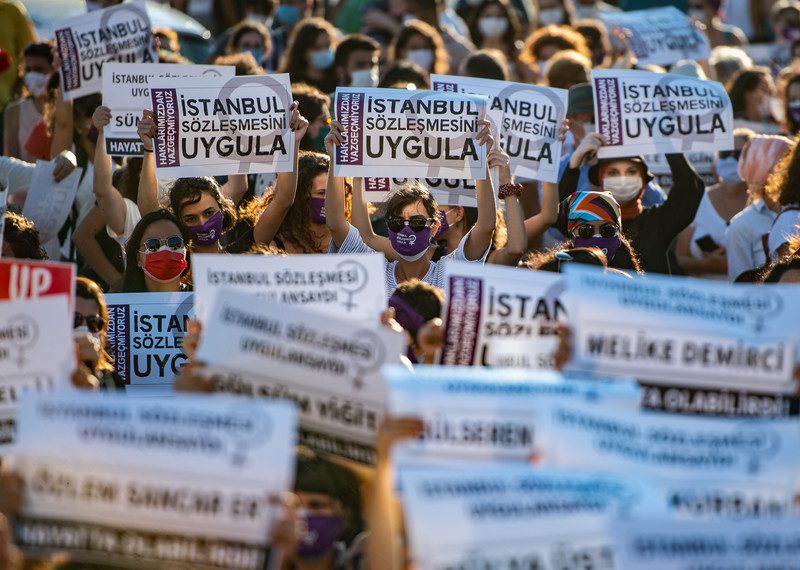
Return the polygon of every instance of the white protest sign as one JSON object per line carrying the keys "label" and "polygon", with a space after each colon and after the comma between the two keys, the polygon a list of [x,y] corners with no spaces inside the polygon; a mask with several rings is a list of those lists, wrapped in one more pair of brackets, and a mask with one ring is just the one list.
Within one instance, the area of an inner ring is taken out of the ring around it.
{"label": "white protest sign", "polygon": [[634,382],[593,380],[581,381],[567,381],[560,375],[550,372],[534,372],[515,370],[499,371],[477,368],[417,365],[412,371],[400,365],[384,367],[383,373],[387,383],[389,412],[393,416],[413,416],[421,418],[425,427],[420,439],[400,443],[394,447],[394,463],[409,464],[452,464],[454,460],[483,460],[529,462],[538,454],[541,404],[545,397],[596,398],[609,395],[626,398],[631,410],[635,409],[639,400],[639,391]]}
{"label": "white protest sign", "polygon": [[152,45],[151,24],[144,3],[130,2],[87,13],[57,22],[54,26],[56,40],[61,59],[61,83],[65,99],[71,99],[102,91],[102,76],[104,63],[111,61],[130,63],[153,62],[157,59]]}
{"label": "white protest sign", "polygon": [[109,313],[108,334],[108,347],[118,373],[128,387],[145,389],[155,387],[160,390],[171,387],[174,377],[186,359],[182,346],[189,320],[194,318],[193,293],[122,293],[105,295]]}
{"label": "white protest sign", "polygon": [[72,332],[72,315],[67,295],[56,295],[37,299],[0,301],[0,455],[14,441],[16,413],[18,402],[23,394],[30,391],[38,391],[67,386],[74,363]]}
{"label": "white protest sign", "polygon": [[616,521],[612,527],[612,533],[616,547],[620,570],[734,570],[797,570],[800,553],[800,518],[793,518],[776,521],[753,519],[727,520],[713,523],[689,521],[676,522],[671,520],[646,518],[640,520]]}
{"label": "white protest sign", "polygon": [[287,310],[285,304],[260,299],[252,295],[229,289],[223,289],[218,292],[198,348],[198,359],[218,369],[236,374],[215,378],[215,390],[259,397],[289,399],[297,403],[301,416],[300,442],[312,448],[366,464],[375,464],[375,440],[385,406],[385,387],[380,371],[382,364],[399,362],[400,353],[405,349],[405,338],[382,325],[377,318],[370,322],[357,322],[299,307]]}
{"label": "white protest sign", "polygon": [[678,386],[648,381],[641,381],[642,393],[642,408],[651,410],[692,415],[732,417],[760,417],[764,418],[794,416],[800,415],[800,399],[793,394],[769,393],[749,389],[713,388]]}
{"label": "white protest sign", "polygon": [[157,175],[161,178],[283,172],[290,172],[294,166],[295,138],[290,126],[292,97],[288,73],[267,75],[227,77],[182,78],[178,83],[167,78],[154,78],[150,90],[152,109],[156,116],[159,135],[154,141],[154,152]]}
{"label": "white protest sign", "polygon": [[281,509],[272,501],[293,487],[296,411],[287,403],[269,403],[225,397],[176,395],[161,401],[116,395],[87,393],[71,395],[44,395],[25,399],[21,404],[18,454],[14,458],[14,469],[25,481],[21,516],[16,520],[16,544],[34,555],[67,549],[72,563],[102,563],[104,567],[264,569],[271,525]]}
{"label": "white protest sign", "polygon": [[708,59],[711,48],[705,33],[697,27],[687,15],[673,6],[660,8],[651,8],[628,12],[601,12],[597,14],[611,32],[616,27],[630,31],[629,44],[640,66],[649,65],[658,65],[669,66],[683,59],[696,60]]}
{"label": "white protest sign", "polygon": [[110,124],[104,128],[106,151],[110,156],[141,156],[143,152],[141,141],[137,133],[138,124],[144,110],[152,107],[149,87],[157,82],[159,78],[173,78],[176,84],[182,83],[176,78],[197,77],[234,77],[236,67],[219,65],[198,65],[130,63],[109,62],[104,66],[103,81],[103,104],[111,110],[112,118]]}
{"label": "white protest sign", "polygon": [[[477,207],[476,186],[475,181],[471,180],[451,179],[419,179],[419,182],[425,186],[439,205],[444,205],[468,207]],[[407,181],[407,179],[393,178],[382,178],[368,177],[363,179],[365,200],[372,203],[386,202],[389,196]]]}
{"label": "white protest sign", "polygon": [[5,213],[7,209],[8,188],[0,184],[0,255],[2,252],[3,239],[4,231],[5,217]]}
{"label": "white protest sign", "polygon": [[436,91],[482,95],[489,98],[487,113],[496,125],[500,143],[511,158],[512,175],[538,180],[557,183],[562,144],[558,140],[559,125],[566,117],[568,98],[568,90],[526,84],[468,77],[441,75],[431,75],[431,86]]}
{"label": "white protest sign", "polygon": [[54,181],[53,174],[56,162],[37,160],[22,213],[26,217],[33,221],[38,231],[42,244],[56,237],[64,224],[71,210],[83,172],[83,168],[76,168],[67,176],[59,182]]}
{"label": "white protest sign", "polygon": [[605,144],[598,152],[599,158],[609,158],[658,153],[666,154],[699,151],[732,150],[734,146],[732,105],[723,85],[714,81],[696,79],[681,75],[655,73],[638,70],[604,70],[594,69],[592,73],[595,118],[598,132],[604,136]]}
{"label": "white protest sign", "polygon": [[381,177],[450,178],[477,180],[486,178],[486,148],[478,143],[475,137],[481,129],[477,122],[485,118],[487,99],[484,97],[428,91],[338,87],[335,96],[335,116],[344,128],[344,143],[338,146],[335,153],[334,170],[336,176]]}
{"label": "white protest sign", "polygon": [[254,256],[201,254],[193,255],[192,263],[196,310],[199,319],[204,322],[208,319],[217,292],[223,288],[238,289],[283,305],[302,305],[317,310],[321,313],[354,320],[377,322],[386,306],[384,258],[381,253],[331,256],[326,255]]}
{"label": "white protest sign", "polygon": [[671,276],[651,276],[622,279],[586,267],[570,266],[567,275],[569,291],[590,293],[570,295],[571,321],[573,328],[573,357],[570,367],[584,372],[631,375],[643,380],[678,386],[711,387],[785,394],[794,391],[793,373],[798,335],[796,324],[800,315],[800,305],[796,302],[800,289],[796,286],[735,285]]}
{"label": "white protest sign", "polygon": [[684,484],[688,481],[703,483],[736,482],[748,486],[769,485],[772,492],[778,487],[786,494],[796,491],[798,483],[796,475],[800,466],[800,424],[796,418],[761,419],[699,418],[681,415],[631,410],[627,400],[617,403],[614,398],[608,397],[598,401],[583,399],[551,399],[548,403],[548,413],[541,415],[542,466],[620,471]]}
{"label": "white protest sign", "polygon": [[562,275],[552,273],[531,271],[487,265],[476,266],[466,263],[448,263],[445,269],[447,304],[443,312],[445,319],[445,340],[440,359],[443,364],[454,365],[554,369],[553,357],[558,345],[558,326],[566,322],[567,312],[563,297],[565,282]]}
{"label": "white protest sign", "polygon": [[652,516],[665,516],[655,505],[649,506],[639,486],[622,475],[534,470],[528,467],[509,465],[502,468],[492,466],[452,469],[410,469],[399,472],[406,525],[409,534],[414,567],[420,570],[471,569],[558,569],[587,568],[609,570],[616,568],[609,526],[612,520],[637,509]]}
{"label": "white protest sign", "polygon": [[[708,152],[690,152],[685,154],[685,157],[694,168],[707,187],[717,184],[719,180],[715,167],[715,158],[714,153]],[[655,177],[660,187],[668,194],[672,187],[673,183],[671,171],[665,155],[661,154],[651,154],[644,156],[644,158],[648,168]]]}

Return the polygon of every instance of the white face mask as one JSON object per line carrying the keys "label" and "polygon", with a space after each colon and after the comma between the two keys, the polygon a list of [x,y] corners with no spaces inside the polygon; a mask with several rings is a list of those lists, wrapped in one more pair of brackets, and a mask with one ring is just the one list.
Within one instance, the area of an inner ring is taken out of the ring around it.
{"label": "white face mask", "polygon": [[82,337],[87,334],[92,340],[93,344],[95,344],[98,351],[102,344],[102,332],[91,333],[86,325],[82,325],[73,329],[73,335],[76,337]]}
{"label": "white face mask", "polygon": [[560,24],[564,19],[564,12],[563,8],[559,8],[555,8],[545,9],[540,11],[538,15],[539,19],[540,25],[543,26],[554,24]]}
{"label": "white face mask", "polygon": [[730,157],[722,159],[717,158],[715,165],[717,174],[725,184],[734,185],[740,183],[742,180],[738,173],[739,161],[735,158]]}
{"label": "white face mask", "polygon": [[502,17],[487,17],[479,19],[478,23],[478,29],[483,36],[490,39],[495,39],[500,37],[508,30],[508,21]]}
{"label": "white face mask", "polygon": [[48,78],[48,75],[34,71],[29,71],[24,76],[24,82],[26,87],[33,97],[40,97],[44,94]]}
{"label": "white face mask", "polygon": [[763,99],[759,105],[758,109],[759,115],[762,121],[772,122],[775,118],[773,114],[774,103],[775,97],[769,96]]}
{"label": "white face mask", "polygon": [[610,192],[616,201],[621,205],[630,202],[638,196],[642,189],[642,179],[637,176],[615,176],[613,177],[607,177],[602,181],[603,185],[603,190]]}
{"label": "white face mask", "polygon": [[351,73],[351,79],[350,86],[354,87],[375,88],[378,84],[378,70],[376,66],[369,69],[356,71]]}
{"label": "white face mask", "polygon": [[427,49],[421,49],[419,50],[410,50],[406,52],[405,59],[421,67],[427,71],[430,69],[434,61],[434,54],[433,50]]}
{"label": "white face mask", "polygon": [[537,64],[541,76],[545,76],[547,72],[548,67],[548,63],[547,60],[537,60]]}

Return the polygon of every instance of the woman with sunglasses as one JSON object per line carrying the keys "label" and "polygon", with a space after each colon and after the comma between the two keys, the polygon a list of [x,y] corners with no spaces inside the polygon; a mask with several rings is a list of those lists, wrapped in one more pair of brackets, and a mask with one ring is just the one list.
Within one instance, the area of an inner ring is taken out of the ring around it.
{"label": "woman with sunglasses", "polygon": [[181,278],[188,270],[188,254],[186,245],[188,236],[177,218],[167,210],[161,209],[145,215],[135,227],[126,246],[126,265],[122,292],[178,292],[190,289],[181,282]]}
{"label": "woman with sunglasses", "polygon": [[732,218],[746,207],[749,197],[746,183],[739,174],[739,161],[744,144],[755,134],[748,129],[735,129],[734,134],[735,149],[731,151],[719,151],[715,163],[716,172],[721,182],[709,188],[703,196],[692,224],[679,234],[675,249],[676,257],[681,268],[689,275],[717,279],[727,279],[727,245],[726,232]]}
{"label": "woman with sunglasses", "polygon": [[[417,181],[410,182],[395,191],[387,200],[385,217],[389,238],[375,235],[371,228],[361,224],[361,232],[347,221],[345,213],[345,180],[333,176],[334,169],[330,168],[326,196],[326,222],[332,237],[329,253],[363,253],[381,251],[386,257],[386,293],[388,298],[399,284],[414,278],[444,289],[444,261],[452,260],[484,263],[489,251],[496,224],[495,193],[487,170],[508,161],[508,156],[498,152],[491,152],[486,162],[487,174],[485,179],[476,181],[478,217],[473,227],[462,239],[457,249],[437,262],[431,262],[431,239],[440,229],[439,207],[429,191]],[[336,146],[343,143],[343,126],[332,120],[331,131],[325,139],[326,148],[332,161]],[[476,141],[490,149],[494,145],[489,121],[481,121]],[[353,185],[354,200],[364,200],[363,179],[355,179]]]}
{"label": "woman with sunglasses", "polygon": [[[646,186],[653,178],[643,158],[638,156],[595,160],[599,150],[606,142],[600,133],[591,133],[584,138],[573,154],[559,182],[559,194],[567,197],[577,190],[581,167],[586,163],[595,162],[589,170],[589,180],[593,186],[598,187],[613,196],[621,211],[621,229],[639,258],[644,272],[671,273],[676,268],[671,261],[671,244],[678,234],[692,222],[705,191],[705,185],[683,154],[666,154],[673,181],[671,192],[664,204],[644,208],[642,200]],[[554,226],[563,233],[567,229],[562,211],[561,224]],[[633,270],[634,266],[626,267],[613,263],[617,268]]]}
{"label": "woman with sunglasses", "polygon": [[107,342],[108,310],[102,290],[97,283],[84,277],[77,277],[76,282],[76,297],[74,317],[74,339],[78,347],[80,361],[100,382],[101,388],[124,389],[124,383],[115,370],[111,358],[106,351]]}
{"label": "woman with sunglasses", "polygon": [[566,200],[567,212],[567,228],[570,241],[562,249],[585,248],[597,248],[605,255],[608,267],[641,271],[639,260],[621,231],[622,223],[620,206],[609,192],[589,192],[575,192]]}

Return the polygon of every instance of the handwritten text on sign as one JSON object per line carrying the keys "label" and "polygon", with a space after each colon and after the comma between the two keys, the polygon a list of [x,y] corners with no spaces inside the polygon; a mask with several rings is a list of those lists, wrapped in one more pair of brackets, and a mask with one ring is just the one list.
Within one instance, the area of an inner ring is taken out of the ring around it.
{"label": "handwritten text on sign", "polygon": [[152,106],[157,120],[159,135],[154,142],[155,162],[159,177],[203,176],[280,172],[292,171],[294,163],[294,135],[290,127],[292,99],[288,73],[257,76],[184,78],[177,82],[164,78],[156,79],[150,91]]}
{"label": "handwritten text on sign", "polygon": [[377,177],[457,178],[486,179],[486,149],[478,143],[475,137],[481,129],[478,122],[485,117],[487,98],[474,96],[426,91],[414,92],[391,89],[337,88],[335,103],[337,120],[344,126],[344,143],[336,148],[334,168],[336,176]]}

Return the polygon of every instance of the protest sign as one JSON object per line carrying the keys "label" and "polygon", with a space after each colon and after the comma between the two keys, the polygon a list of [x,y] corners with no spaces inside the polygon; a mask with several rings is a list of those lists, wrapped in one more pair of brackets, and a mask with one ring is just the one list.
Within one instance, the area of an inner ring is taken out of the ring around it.
{"label": "protest sign", "polygon": [[563,297],[565,285],[562,275],[543,272],[523,271],[513,268],[465,263],[448,263],[445,269],[447,302],[443,312],[445,319],[445,339],[440,363],[454,365],[552,369],[554,365],[553,357],[558,345],[558,326],[566,322],[567,312]]}
{"label": "protest sign", "polygon": [[224,77],[183,78],[177,83],[167,78],[154,78],[150,89],[151,107],[155,114],[159,136],[153,141],[156,171],[159,178],[247,174],[291,171],[294,166],[295,136],[290,126],[292,97],[288,73],[250,76]]}
{"label": "protest sign", "polygon": [[182,346],[189,320],[194,318],[193,293],[122,293],[105,295],[109,313],[108,334],[108,348],[117,372],[128,388],[134,391],[154,389],[163,392],[171,387],[173,379],[186,359]]}
{"label": "protest sign", "polygon": [[640,520],[619,520],[612,525],[612,533],[618,557],[620,570],[639,570],[643,568],[650,570],[792,570],[797,568],[800,551],[800,518],[793,518],[776,521],[753,519],[727,520],[711,524],[692,521],[677,522],[660,518],[644,518]]}
{"label": "protest sign", "polygon": [[610,570],[615,568],[613,546],[609,526],[613,520],[637,509],[652,516],[665,516],[655,505],[649,505],[639,485],[622,475],[607,475],[582,472],[536,471],[529,467],[508,465],[501,468],[492,466],[452,469],[418,469],[400,470],[400,480],[402,499],[414,566],[420,570],[471,569],[556,569],[588,568]]}
{"label": "protest sign", "polygon": [[[714,153],[708,152],[689,152],[684,155],[708,188],[716,184],[720,181],[715,168],[715,158]],[[652,154],[643,156],[650,172],[654,175],[657,182],[664,192],[668,194],[672,187],[673,183],[671,171],[665,155],[661,154]]]}
{"label": "protest sign", "polygon": [[[475,181],[463,179],[419,179],[420,183],[426,187],[439,205],[470,207],[477,207],[476,186]],[[365,200],[372,203],[386,202],[391,194],[408,181],[407,179],[393,178],[379,178],[369,177],[363,179]]]}
{"label": "protest sign", "polygon": [[597,380],[569,381],[550,371],[494,370],[475,368],[417,365],[412,372],[404,366],[387,366],[383,369],[388,391],[388,411],[393,416],[413,416],[421,418],[425,427],[420,439],[400,443],[394,447],[393,459],[395,464],[452,464],[454,460],[483,460],[529,462],[538,454],[540,423],[537,419],[545,408],[541,405],[547,397],[584,398],[595,399],[612,395],[626,400],[631,410],[636,408],[639,398],[639,389],[634,382]]}
{"label": "protest sign", "polygon": [[58,295],[66,295],[70,306],[74,304],[75,278],[76,265],[69,263],[16,259],[1,259],[0,264],[0,300],[35,299],[40,297]]}
{"label": "protest sign", "polygon": [[211,254],[196,254],[192,258],[196,313],[203,323],[207,320],[217,292],[224,287],[238,289],[283,305],[305,305],[321,313],[354,320],[377,322],[386,305],[384,259],[382,253],[331,256],[327,255],[254,256],[222,256]]}
{"label": "protest sign", "polygon": [[699,151],[732,150],[734,146],[732,105],[724,87],[719,83],[680,75],[654,73],[638,70],[596,70],[592,71],[595,116],[598,131],[605,139],[605,144],[598,150],[599,159],[658,153],[666,154]]}
{"label": "protest sign", "polygon": [[69,375],[74,367],[72,335],[72,317],[66,294],[33,299],[0,300],[0,455],[14,440],[17,404],[23,394],[30,391],[38,391],[67,386]]}
{"label": "protest sign", "polygon": [[696,60],[705,60],[709,58],[711,48],[705,32],[698,28],[686,14],[673,6],[661,8],[651,8],[628,12],[599,12],[598,16],[606,25],[608,29],[621,28],[630,32],[628,40],[631,49],[635,55],[639,66],[652,65],[669,66],[683,59]]}
{"label": "protest sign", "polygon": [[510,157],[512,174],[516,176],[557,183],[562,144],[558,140],[559,125],[566,118],[568,90],[526,84],[478,78],[433,74],[431,78],[431,86],[435,91],[481,95],[489,98],[487,114],[496,126],[496,138]]}
{"label": "protest sign", "polygon": [[144,63],[158,61],[152,45],[151,24],[144,3],[132,2],[93,11],[58,22],[54,25],[56,42],[61,58],[61,84],[65,99],[72,99],[101,91],[103,67],[106,62]]}
{"label": "protest sign", "polygon": [[300,307],[287,311],[284,304],[259,299],[250,294],[223,288],[218,293],[204,329],[197,358],[216,369],[235,374],[218,376],[214,382],[216,391],[293,400],[300,410],[300,442],[320,451],[331,453],[365,464],[375,464],[374,449],[378,426],[384,414],[385,390],[379,367],[386,363],[397,362],[405,342],[404,336],[388,329],[376,319],[370,322],[356,322]]}
{"label": "protest sign", "polygon": [[768,288],[758,285],[731,284],[668,276],[646,276],[628,280],[611,278],[600,270],[570,265],[567,275],[569,291],[591,291],[590,295],[570,296],[573,331],[573,358],[569,367],[586,372],[631,375],[643,380],[665,385],[736,390],[780,394],[794,392],[793,372],[798,335],[796,325],[800,312],[797,302],[798,286],[778,285]]}
{"label": "protest sign", "polygon": [[165,400],[130,398],[118,394],[90,394],[48,395],[25,399],[21,405],[18,455],[14,455],[14,469],[24,480],[22,512],[16,523],[16,544],[34,556],[68,550],[71,564],[121,568],[189,568],[264,569],[271,524],[281,508],[275,499],[293,487],[296,411],[285,403],[268,403],[221,397],[177,395]]}
{"label": "protest sign", "polygon": [[336,176],[381,177],[451,178],[477,180],[486,178],[486,148],[478,143],[475,137],[481,129],[477,123],[486,116],[486,97],[426,91],[338,87],[335,96],[335,115],[344,128],[344,143],[338,146],[335,153],[334,170]]}
{"label": "protest sign", "polygon": [[172,78],[175,84],[181,84],[178,78],[197,77],[233,77],[235,73],[235,66],[210,65],[149,64],[107,62],[104,68],[103,79],[103,104],[111,110],[112,120],[104,129],[106,152],[112,156],[142,156],[143,150],[142,143],[136,131],[144,109],[150,109],[152,105],[149,86],[159,82],[159,78]]}
{"label": "protest sign", "polygon": [[37,160],[29,188],[22,214],[33,222],[38,230],[41,243],[49,241],[56,237],[63,226],[71,210],[83,173],[83,168],[77,168],[59,182],[54,181],[53,174],[56,165],[54,161],[47,161]]}

